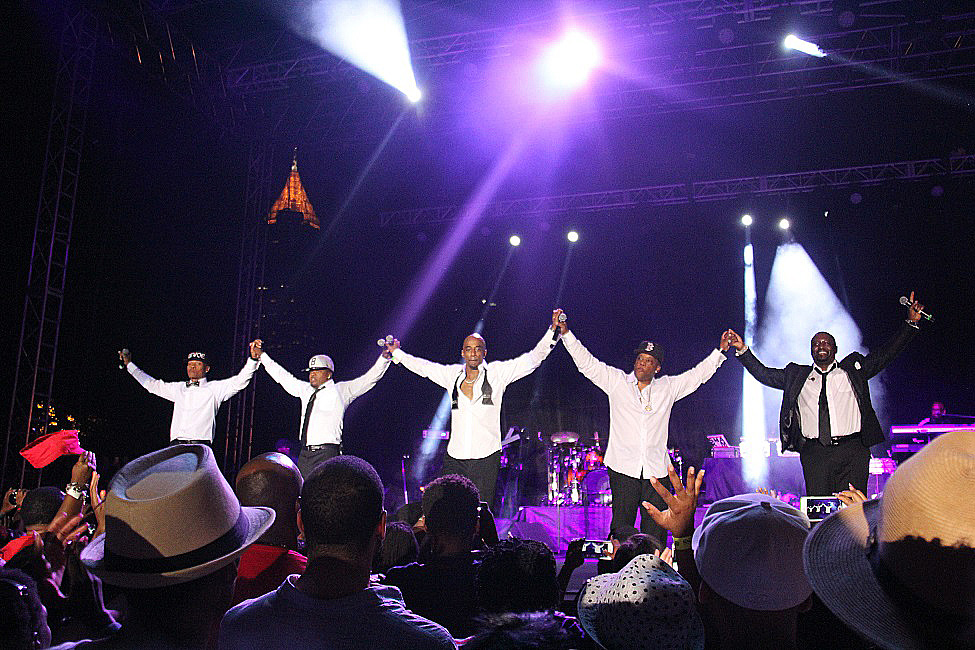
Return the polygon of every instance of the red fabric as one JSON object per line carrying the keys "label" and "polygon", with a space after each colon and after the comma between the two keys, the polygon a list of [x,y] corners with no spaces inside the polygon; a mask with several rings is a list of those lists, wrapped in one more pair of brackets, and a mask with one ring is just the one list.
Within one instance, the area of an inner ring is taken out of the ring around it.
{"label": "red fabric", "polygon": [[256,598],[277,589],[287,576],[294,574],[302,574],[307,564],[307,558],[298,552],[279,547],[255,543],[241,555],[233,597],[234,605],[249,599]]}
{"label": "red fabric", "polygon": [[41,469],[63,455],[77,455],[85,452],[78,441],[78,430],[64,430],[42,436],[29,443],[20,453],[33,467]]}
{"label": "red fabric", "polygon": [[0,560],[7,562],[15,556],[20,551],[34,543],[37,533],[31,531],[24,535],[14,539],[7,543],[0,551]]}

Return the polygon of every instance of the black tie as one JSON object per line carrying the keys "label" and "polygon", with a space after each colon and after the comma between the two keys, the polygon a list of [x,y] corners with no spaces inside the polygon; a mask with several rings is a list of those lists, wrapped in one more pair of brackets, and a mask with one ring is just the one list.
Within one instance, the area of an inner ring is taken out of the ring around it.
{"label": "black tie", "polygon": [[195,381],[189,380],[190,381],[186,381],[186,387],[195,386],[199,387],[198,386],[200,385],[199,381]]}
{"label": "black tie", "polygon": [[319,386],[309,398],[303,420],[300,442],[303,447],[307,445],[307,434],[312,410],[317,394],[324,386]]}
{"label": "black tie", "polygon": [[831,432],[829,412],[829,408],[827,398],[826,381],[829,370],[825,373],[820,372],[822,381],[819,399],[819,441],[825,446],[831,445]]}

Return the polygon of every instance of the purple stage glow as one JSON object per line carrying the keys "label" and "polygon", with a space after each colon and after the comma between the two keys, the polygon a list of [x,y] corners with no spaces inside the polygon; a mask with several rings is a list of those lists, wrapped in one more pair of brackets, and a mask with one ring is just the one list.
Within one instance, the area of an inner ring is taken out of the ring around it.
{"label": "purple stage glow", "polygon": [[404,341],[430,299],[439,286],[470,235],[477,227],[486,208],[520,157],[527,139],[523,134],[514,137],[497,159],[487,176],[483,178],[473,194],[462,209],[461,214],[451,230],[427,261],[414,289],[401,301],[391,322],[387,323],[386,330],[395,332],[397,337]]}
{"label": "purple stage glow", "polygon": [[543,85],[550,91],[557,94],[569,93],[584,85],[592,73],[602,62],[602,51],[597,42],[590,36],[578,28],[569,28],[560,39],[543,50],[538,62],[538,71]]}

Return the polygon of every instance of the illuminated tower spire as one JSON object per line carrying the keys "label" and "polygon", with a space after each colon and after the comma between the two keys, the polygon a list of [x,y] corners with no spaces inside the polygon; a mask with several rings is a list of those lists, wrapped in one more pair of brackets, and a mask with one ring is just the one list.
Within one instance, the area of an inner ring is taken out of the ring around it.
{"label": "illuminated tower spire", "polygon": [[297,166],[297,146],[294,152],[292,168],[286,184],[277,200],[272,207],[268,217],[268,225],[277,223],[278,214],[282,211],[288,211],[302,215],[303,223],[317,229],[321,227],[319,221],[304,189],[300,178]]}

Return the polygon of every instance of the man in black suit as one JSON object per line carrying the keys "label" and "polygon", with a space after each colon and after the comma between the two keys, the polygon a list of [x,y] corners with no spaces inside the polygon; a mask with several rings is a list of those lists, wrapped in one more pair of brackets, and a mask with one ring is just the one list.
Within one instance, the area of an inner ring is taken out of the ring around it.
{"label": "man in black suit", "polygon": [[805,482],[807,495],[828,495],[847,489],[849,484],[865,493],[869,474],[870,446],[882,442],[884,435],[870,399],[868,380],[885,368],[917,333],[923,306],[916,301],[912,291],[907,319],[898,332],[884,345],[865,356],[854,351],[837,363],[835,338],[827,332],[818,332],[811,341],[812,366],[789,363],[784,369],[770,368],[757,359],[737,333],[729,329],[725,334],[738,359],[749,373],[762,384],[784,391],[779,420],[782,449],[799,451]]}

